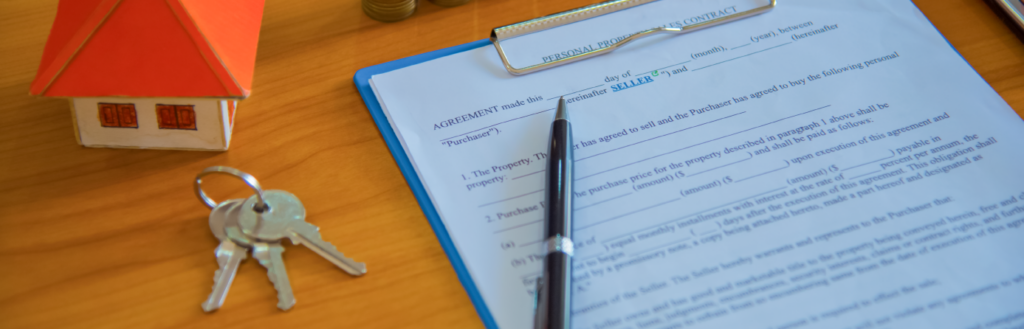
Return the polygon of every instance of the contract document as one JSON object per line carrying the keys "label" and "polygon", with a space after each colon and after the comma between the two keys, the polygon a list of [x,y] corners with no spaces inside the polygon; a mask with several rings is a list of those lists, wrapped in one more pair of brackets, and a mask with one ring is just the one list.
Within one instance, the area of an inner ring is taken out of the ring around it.
{"label": "contract document", "polygon": [[[558,97],[566,97],[573,127],[575,155],[573,327],[581,329],[658,328],[1023,328],[1024,312],[1024,122],[951,47],[910,0],[787,0],[765,14],[683,35],[648,37],[603,56],[523,76],[508,75],[491,45],[373,76],[372,87],[498,328],[532,328],[534,290],[542,265],[543,198],[545,153]],[[628,34],[656,26],[684,26],[762,5],[765,1],[725,0],[717,1],[659,1],[516,40],[514,62],[534,64],[605,46]]]}

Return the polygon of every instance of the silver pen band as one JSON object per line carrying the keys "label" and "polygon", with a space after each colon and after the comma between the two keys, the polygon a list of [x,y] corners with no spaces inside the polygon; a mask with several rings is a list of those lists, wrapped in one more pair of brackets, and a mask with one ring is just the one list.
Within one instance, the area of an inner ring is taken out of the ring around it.
{"label": "silver pen band", "polygon": [[547,239],[545,244],[547,247],[546,254],[554,252],[560,252],[564,253],[569,256],[573,256],[573,249],[574,251],[573,243],[570,238],[559,235],[551,237]]}

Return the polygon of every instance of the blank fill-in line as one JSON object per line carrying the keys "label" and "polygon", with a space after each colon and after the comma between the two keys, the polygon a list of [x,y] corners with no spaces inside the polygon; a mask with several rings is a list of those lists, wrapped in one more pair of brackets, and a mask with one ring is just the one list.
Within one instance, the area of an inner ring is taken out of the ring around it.
{"label": "blank fill-in line", "polygon": [[523,194],[505,199],[483,204],[477,207],[482,207],[502,202],[507,201],[521,197],[532,194],[537,193],[544,191],[544,189],[539,190]]}
{"label": "blank fill-in line", "polygon": [[520,248],[530,246],[539,243],[543,242],[545,240],[541,239],[543,240],[538,240],[527,243],[526,244],[518,245],[517,248]]}
{"label": "blank fill-in line", "polygon": [[515,180],[520,178],[525,177],[539,173],[546,171],[544,170],[540,170],[538,171],[537,171],[519,176],[513,178],[510,180]]}
{"label": "blank fill-in line", "polygon": [[735,47],[734,47],[729,50],[733,50],[744,47],[751,45],[753,43],[749,43]]}
{"label": "blank fill-in line", "polygon": [[557,96],[547,99],[548,101],[559,98],[565,96],[578,93],[592,89],[603,86],[605,84],[600,84],[602,85],[599,85],[591,87],[577,91]]}
{"label": "blank fill-in line", "polygon": [[864,163],[844,169],[841,170],[844,171],[849,170],[855,168],[869,164],[885,160],[896,156],[895,152],[894,152],[890,149],[891,154],[890,156]]}
{"label": "blank fill-in line", "polygon": [[614,197],[604,200],[592,203],[588,205],[573,209],[577,211],[583,209],[600,204],[616,199],[627,196],[632,194],[632,192],[630,192],[625,194]]}
{"label": "blank fill-in line", "polygon": [[671,200],[650,206],[623,214],[616,216],[610,218],[584,226],[576,228],[575,230],[581,230],[614,220],[630,215],[657,207],[674,202],[681,200],[681,198],[676,198]]}
{"label": "blank fill-in line", "polygon": [[711,171],[718,169],[735,164],[746,161],[750,160],[753,156],[749,152],[747,153],[751,155],[748,158],[734,162],[720,166],[706,170],[693,174],[686,176],[689,177],[695,176],[697,175]]}
{"label": "blank fill-in line", "polygon": [[820,110],[828,107],[831,105],[827,105],[812,110],[786,117],[770,122],[723,136],[695,144],[671,151],[660,154],[630,163],[615,167],[575,179],[576,180],[580,180],[629,166],[643,162],[680,151],[729,137],[779,122],[788,119],[805,114]]}
{"label": "blank fill-in line", "polygon": [[540,219],[538,220],[537,220],[518,225],[499,230],[495,231],[494,234],[498,234],[507,231],[523,227],[534,224],[538,224],[542,222],[544,220]]}
{"label": "blank fill-in line", "polygon": [[791,43],[793,42],[788,42],[783,44],[782,44],[768,48],[758,51],[753,52],[745,55],[740,56],[730,59],[712,64],[699,68],[692,70],[695,71],[700,70],[706,68],[717,65],[737,59],[749,56],[758,53],[783,46]]}
{"label": "blank fill-in line", "polygon": [[780,188],[761,193],[747,197],[743,198],[714,207],[709,208],[704,210],[680,217],[654,225],[650,226],[624,234],[614,237],[607,239],[601,242],[603,244],[609,241],[615,240],[623,237],[630,236],[637,233],[648,230],[670,223],[703,213],[729,205],[735,203],[752,198],[766,194],[775,192],[786,188],[785,186]]}
{"label": "blank fill-in line", "polygon": [[857,176],[849,178],[849,180],[857,179],[858,178],[873,174],[883,171],[884,170],[880,170],[882,169],[870,172]]}
{"label": "blank fill-in line", "polygon": [[783,167],[771,170],[761,173],[748,177],[741,179],[733,181],[735,182],[740,182],[746,180],[764,175],[781,170],[788,168],[790,165],[787,159],[787,165]]}

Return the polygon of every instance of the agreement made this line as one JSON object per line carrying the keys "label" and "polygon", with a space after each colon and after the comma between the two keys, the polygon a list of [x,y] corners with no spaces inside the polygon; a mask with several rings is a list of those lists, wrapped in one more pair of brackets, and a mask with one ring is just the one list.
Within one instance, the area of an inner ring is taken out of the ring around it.
{"label": "agreement made this line", "polygon": [[[498,123],[474,130],[439,140],[444,141],[471,133],[491,128],[492,127],[509,122],[527,117],[545,112],[554,110],[555,108],[545,110],[504,121]],[[772,49],[789,44],[793,42],[788,42],[783,44],[768,48],[745,55],[709,65],[693,70],[694,71],[723,63]],[[599,87],[603,86],[603,84],[595,86],[589,88],[574,92],[558,96],[559,97],[576,93]],[[554,97],[547,100],[551,100],[558,97]]]}
{"label": "agreement made this line", "polygon": [[565,96],[578,93],[585,91],[603,86],[604,86],[604,84],[600,84],[600,85],[595,86],[580,90],[561,95],[557,96],[547,99],[548,101],[559,98]]}

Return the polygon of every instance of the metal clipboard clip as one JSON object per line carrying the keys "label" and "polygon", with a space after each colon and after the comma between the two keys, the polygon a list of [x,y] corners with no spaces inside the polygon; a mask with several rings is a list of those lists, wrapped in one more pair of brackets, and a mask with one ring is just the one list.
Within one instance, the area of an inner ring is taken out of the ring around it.
{"label": "metal clipboard clip", "polygon": [[508,72],[514,75],[522,75],[567,64],[600,55],[606,54],[632,41],[655,34],[667,33],[682,34],[760,14],[773,9],[776,5],[776,0],[769,0],[768,4],[744,11],[681,27],[657,27],[635,33],[619,41],[602,48],[544,63],[517,68],[510,63],[500,41],[553,28],[649,3],[657,0],[612,0],[505,26],[496,28],[491,31],[490,39],[498,53],[500,58]]}

